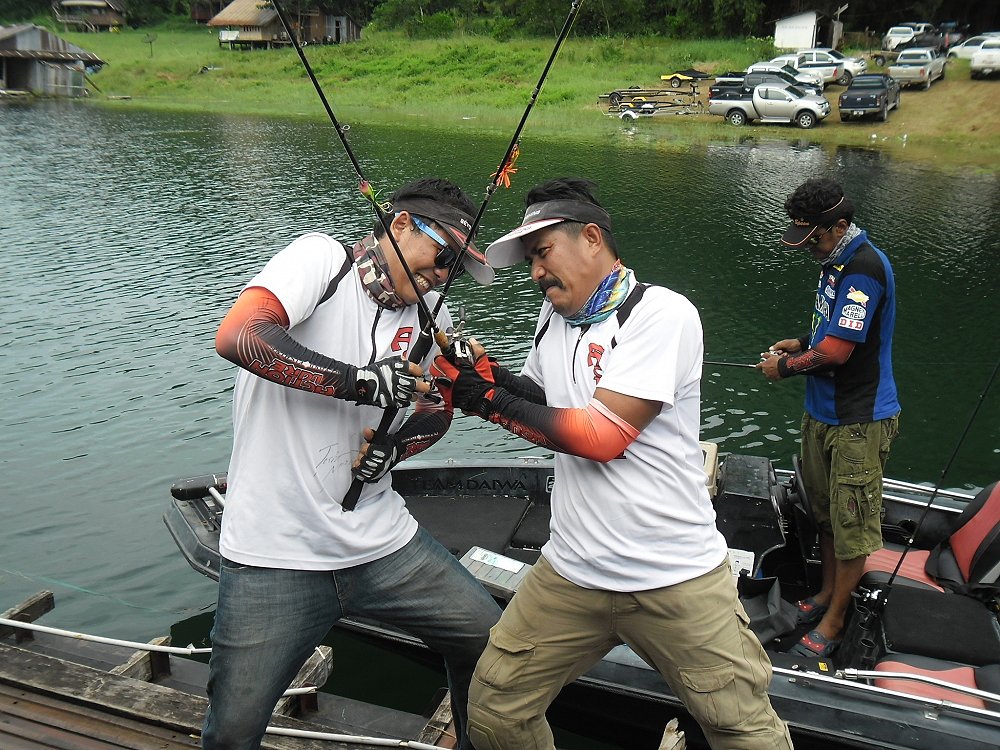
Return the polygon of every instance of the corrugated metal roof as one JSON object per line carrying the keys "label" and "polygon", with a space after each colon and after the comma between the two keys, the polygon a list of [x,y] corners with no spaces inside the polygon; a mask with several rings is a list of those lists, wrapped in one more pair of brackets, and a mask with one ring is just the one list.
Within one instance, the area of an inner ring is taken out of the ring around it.
{"label": "corrugated metal roof", "polygon": [[68,52],[45,50],[6,50],[0,49],[0,58],[29,59],[67,61],[80,61],[107,64],[95,54],[86,52]]}
{"label": "corrugated metal roof", "polygon": [[278,16],[273,7],[261,7],[261,0],[235,0],[208,22],[208,26],[265,26],[273,21]]}

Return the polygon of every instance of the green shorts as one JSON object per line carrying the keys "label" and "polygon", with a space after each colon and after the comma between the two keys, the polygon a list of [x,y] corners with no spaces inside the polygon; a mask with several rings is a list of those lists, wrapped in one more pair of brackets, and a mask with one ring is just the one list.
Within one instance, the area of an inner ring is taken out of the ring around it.
{"label": "green shorts", "polygon": [[868,555],[882,548],[881,524],[883,471],[892,441],[898,433],[898,416],[867,423],[832,425],[820,422],[805,414],[802,421],[802,459],[803,479],[816,522],[821,530],[833,536],[835,553],[838,559],[847,560]]}

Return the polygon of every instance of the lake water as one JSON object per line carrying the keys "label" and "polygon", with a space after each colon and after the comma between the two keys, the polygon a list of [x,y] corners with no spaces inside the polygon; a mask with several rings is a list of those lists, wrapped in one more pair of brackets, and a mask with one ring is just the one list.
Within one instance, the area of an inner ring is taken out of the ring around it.
{"label": "lake water", "polygon": [[[103,110],[81,103],[0,104],[0,229],[5,297],[0,317],[4,439],[0,462],[0,611],[43,588],[55,591],[58,608],[43,620],[52,625],[143,641],[174,629],[175,640],[205,640],[216,586],[187,568],[160,521],[173,479],[226,469],[229,458],[232,367],[213,352],[214,329],[244,283],[276,251],[304,231],[319,229],[350,242],[372,225],[335,132],[324,123]],[[892,258],[899,288],[895,359],[904,415],[887,473],[911,481],[935,483],[956,447],[998,357],[995,328],[1000,257],[1000,180],[895,160],[876,150],[836,149],[760,138],[675,152],[638,128],[583,143],[544,142],[533,137],[529,120],[513,189],[495,194],[480,234],[488,242],[519,221],[524,190],[545,178],[570,174],[594,178],[613,217],[623,257],[643,281],[664,284],[687,295],[702,311],[708,360],[749,364],[773,340],[806,332],[816,269],[812,260],[778,246],[785,195],[807,177],[827,173],[841,180],[858,205],[858,222]],[[749,368],[705,366],[703,389],[703,438],[718,442],[722,451],[766,455],[788,466],[797,444],[803,381],[770,384]],[[412,131],[355,126],[350,140],[370,180],[388,192],[404,180],[437,173],[463,184],[478,204],[507,145],[506,139],[430,130]],[[510,269],[485,290],[464,277],[452,288],[453,305],[465,304],[471,330],[506,364],[517,367],[525,356],[540,298],[523,269]],[[1000,385],[993,385],[944,482],[949,487],[975,488],[1000,477]],[[395,663],[373,671],[352,642],[344,641],[333,681],[337,690],[419,711],[440,679],[428,673],[412,680],[414,697],[385,694]],[[541,454],[540,450],[478,420],[460,419],[428,456]]]}

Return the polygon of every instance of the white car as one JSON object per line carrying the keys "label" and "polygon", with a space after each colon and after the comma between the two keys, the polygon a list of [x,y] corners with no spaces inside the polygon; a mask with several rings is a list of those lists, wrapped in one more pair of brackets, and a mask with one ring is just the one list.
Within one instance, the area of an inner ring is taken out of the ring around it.
{"label": "white car", "polygon": [[854,77],[867,72],[867,62],[862,58],[847,56],[837,50],[829,48],[814,48],[798,50],[798,54],[805,56],[807,64],[843,64],[844,72],[836,82],[844,86],[849,86]]}
{"label": "white car", "polygon": [[916,34],[913,28],[906,26],[895,26],[890,28],[884,37],[882,45],[884,49],[890,51],[895,50],[898,46],[908,44],[914,41]]}
{"label": "white car", "polygon": [[818,61],[810,61],[806,55],[798,53],[790,53],[773,58],[770,62],[778,64],[788,64],[800,71],[814,73],[820,75],[825,83],[834,82],[842,78],[845,72],[845,67],[841,62]]}
{"label": "white car", "polygon": [[1000,37],[991,37],[984,42],[978,51],[972,56],[970,64],[972,78],[977,78],[994,74],[1000,73]]}
{"label": "white car", "polygon": [[948,50],[948,57],[954,59],[971,59],[976,52],[978,52],[984,42],[993,36],[990,34],[982,34],[968,38],[960,43],[953,46]]}
{"label": "white car", "polygon": [[760,61],[753,64],[746,69],[747,73],[760,71],[769,72],[783,72],[792,76],[798,81],[804,84],[814,86],[822,90],[824,86],[823,77],[816,73],[799,70],[792,66],[787,64],[779,64],[767,61]]}

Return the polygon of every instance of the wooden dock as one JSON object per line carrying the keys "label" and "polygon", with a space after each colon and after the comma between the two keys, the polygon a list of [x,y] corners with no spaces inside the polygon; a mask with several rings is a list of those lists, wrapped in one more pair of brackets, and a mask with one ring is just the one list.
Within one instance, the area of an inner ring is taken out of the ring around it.
{"label": "wooden dock", "polygon": [[[207,704],[204,688],[208,666],[194,660],[42,633],[0,624],[0,747],[4,750],[184,750],[201,747],[199,737]],[[455,746],[448,697],[444,698],[431,719],[326,694],[309,693],[281,699],[270,726],[294,730],[413,741],[442,748]],[[324,645],[306,663],[291,686],[322,685],[332,669],[332,650]],[[0,618],[32,623],[55,606],[52,592],[42,592],[4,613]],[[330,750],[329,741],[268,735],[261,746],[269,750]],[[335,747],[361,750],[371,745],[347,742]],[[150,643],[169,646],[169,638],[160,638]]]}

